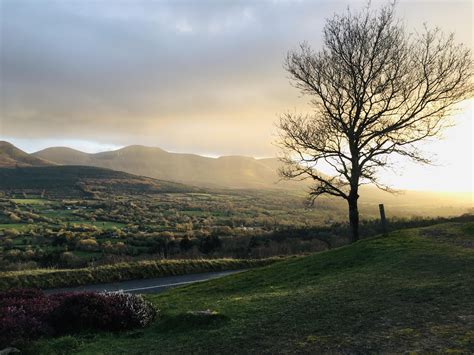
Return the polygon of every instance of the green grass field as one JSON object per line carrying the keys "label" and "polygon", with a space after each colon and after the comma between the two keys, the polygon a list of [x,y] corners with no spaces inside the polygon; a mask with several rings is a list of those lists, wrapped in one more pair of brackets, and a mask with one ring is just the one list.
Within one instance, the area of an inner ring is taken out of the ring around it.
{"label": "green grass field", "polygon": [[76,220],[67,221],[72,224],[73,224],[89,226],[94,226],[103,229],[108,229],[119,228],[119,229],[125,226],[125,224],[123,223],[114,222],[110,221],[96,221]]}
{"label": "green grass field", "polygon": [[66,221],[68,221],[71,219],[77,218],[74,214],[75,211],[71,210],[42,210],[40,211],[41,215],[46,216],[52,218],[62,218]]}
{"label": "green grass field", "polygon": [[12,199],[12,201],[18,204],[33,205],[42,205],[48,203],[48,200],[43,199],[29,198],[15,198],[17,199]]}
{"label": "green grass field", "polygon": [[[179,288],[157,295],[148,297],[160,310],[161,317],[150,328],[124,333],[105,333],[71,336],[40,342],[34,346],[35,353],[130,354],[184,353],[241,354],[272,353],[358,353],[449,352],[474,353],[474,224],[451,224],[394,232],[388,236],[364,240],[352,245],[313,255],[281,262],[272,265],[219,279]],[[208,309],[218,312],[215,316],[196,316],[187,312]]]}
{"label": "green grass field", "polygon": [[23,223],[7,223],[3,224],[0,224],[0,230],[11,229],[15,229],[19,231],[23,231],[27,229],[29,229],[33,226],[31,224]]}

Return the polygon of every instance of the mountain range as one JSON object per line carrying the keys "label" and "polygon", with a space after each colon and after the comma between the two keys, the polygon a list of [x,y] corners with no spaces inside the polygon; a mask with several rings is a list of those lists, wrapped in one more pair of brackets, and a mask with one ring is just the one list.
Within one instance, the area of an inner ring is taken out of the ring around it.
{"label": "mountain range", "polygon": [[55,147],[42,150],[32,154],[34,158],[60,165],[84,165],[111,169],[149,177],[203,187],[234,188],[287,188],[302,185],[295,182],[281,181],[278,175],[278,169],[281,164],[277,158],[258,159],[242,156],[225,156],[217,158],[213,158],[190,154],[173,153],[157,148],[134,145],[112,151],[90,154],[64,147]]}
{"label": "mountain range", "polygon": [[[17,180],[22,181],[21,185],[16,184],[15,189],[26,188],[26,182],[41,185],[84,183],[85,181],[96,189],[101,185],[120,182],[118,188],[122,190],[132,186],[134,191],[142,191],[144,185],[155,191],[192,191],[203,188],[220,189],[252,189],[296,192],[302,196],[308,186],[308,182],[280,181],[278,170],[282,163],[276,158],[257,159],[243,156],[226,156],[218,158],[212,158],[191,154],[171,153],[161,149],[135,145],[112,151],[91,154],[64,147],[53,147],[29,154],[9,143],[0,141],[0,179],[4,180],[0,188],[14,188],[5,185],[7,181],[10,185]],[[361,202],[375,210],[380,202],[408,211],[431,210],[439,216],[444,209],[451,215],[459,213],[459,209],[472,208],[473,193],[442,193],[415,191],[405,191],[401,194],[393,195],[379,190],[374,186],[367,185],[361,187]],[[63,174],[66,178],[67,183],[61,180]],[[95,170],[87,169],[94,166]],[[121,171],[120,177],[116,173]],[[17,167],[22,169],[10,169]],[[19,170],[14,172],[8,170]]]}
{"label": "mountain range", "polygon": [[174,192],[192,192],[199,191],[197,188],[174,182],[166,181],[143,176],[139,176],[120,171],[98,167],[88,166],[82,162],[70,165],[60,165],[24,152],[8,142],[0,141],[0,191],[12,194],[30,193],[37,194],[45,193],[49,196],[80,196],[98,193],[128,193],[132,194]]}

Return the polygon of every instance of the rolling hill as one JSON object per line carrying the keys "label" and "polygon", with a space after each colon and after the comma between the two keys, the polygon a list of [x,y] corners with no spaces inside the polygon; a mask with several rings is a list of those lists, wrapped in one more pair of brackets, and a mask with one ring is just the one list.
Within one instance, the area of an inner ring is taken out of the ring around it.
{"label": "rolling hill", "polygon": [[38,158],[48,160],[63,165],[86,165],[112,169],[149,177],[205,187],[246,188],[285,188],[302,185],[295,182],[280,182],[277,170],[280,164],[277,158],[262,159],[240,156],[226,156],[218,158],[212,158],[191,154],[169,153],[159,148],[155,148],[135,145],[126,147],[118,150],[93,154],[89,154],[68,148],[60,147],[47,148],[32,155]]}
{"label": "rolling hill", "polygon": [[[251,157],[237,156],[226,156],[218,158],[212,158],[191,154],[170,153],[158,148],[139,146],[130,146],[117,150],[91,154],[64,147],[53,147],[31,154],[26,153],[7,142],[0,142],[0,168],[64,166],[75,166],[78,170],[78,165],[114,170],[136,175],[150,177],[149,181],[157,181],[168,186],[172,184],[180,190],[195,186],[217,191],[221,189],[244,189],[273,190],[277,193],[283,189],[305,198],[309,182],[280,181],[278,170],[281,164],[277,158],[256,159]],[[385,203],[390,206],[388,212],[394,215],[414,215],[447,216],[459,215],[473,208],[473,193],[441,193],[414,191],[404,191],[400,194],[394,195],[379,190],[374,186],[361,186],[361,206],[373,214],[377,213],[379,203]],[[61,170],[43,170],[43,183],[47,184],[46,172],[52,173],[52,185],[58,178],[54,173]],[[64,193],[67,186],[74,186],[77,193],[77,185],[63,184],[62,189]],[[2,172],[5,180],[8,174],[11,181],[12,172]],[[138,192],[139,188],[130,191]]]}
{"label": "rolling hill", "polygon": [[13,145],[8,142],[4,141],[0,141],[0,168],[9,167],[7,168],[18,167],[23,167],[46,166],[55,165],[55,164],[42,158],[33,156],[19,149]]}
{"label": "rolling hill", "polygon": [[[278,175],[278,168],[282,165],[277,158],[256,159],[251,157],[237,156],[225,156],[218,158],[212,158],[191,154],[169,153],[159,148],[155,148],[135,145],[126,147],[118,150],[91,154],[84,153],[73,149],[61,147],[47,148],[32,155],[36,157],[64,165],[86,165],[107,168],[144,176],[207,188],[256,189],[267,189],[290,190],[304,197],[307,190],[309,181],[302,182],[290,181],[281,181]],[[361,186],[361,197],[360,202],[374,214],[378,213],[378,203],[390,204],[389,213],[400,215],[435,215],[450,216],[460,214],[473,207],[472,194],[462,193],[455,194],[413,191],[407,191],[394,195],[382,191],[371,185]]]}
{"label": "rolling hill", "polygon": [[[428,353],[474,353],[474,275],[472,271],[474,267],[474,223],[451,223],[424,228],[396,231],[387,236],[363,240],[351,245],[304,257],[295,258],[238,274],[179,288],[148,297],[160,311],[160,318],[149,328],[121,333],[99,333],[78,335],[42,341],[34,347],[36,353],[52,354],[69,346],[68,353],[91,354],[106,354],[127,353],[140,354],[159,353],[208,354],[211,348],[213,354],[307,354]],[[206,314],[196,312],[210,309],[216,313]]]}
{"label": "rolling hill", "polygon": [[47,166],[43,167],[30,167],[0,168],[0,191],[9,194],[40,194],[53,197],[89,196],[102,193],[127,193],[132,194],[197,191],[198,189],[177,183],[162,181],[146,177],[137,176],[122,172],[102,168],[83,166]]}

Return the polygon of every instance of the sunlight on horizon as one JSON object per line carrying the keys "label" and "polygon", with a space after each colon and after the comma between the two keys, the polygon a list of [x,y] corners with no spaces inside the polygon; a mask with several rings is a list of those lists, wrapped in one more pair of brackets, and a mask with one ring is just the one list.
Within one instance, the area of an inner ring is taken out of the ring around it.
{"label": "sunlight on horizon", "polygon": [[404,189],[423,190],[427,191],[474,192],[474,149],[472,138],[474,131],[474,126],[472,121],[474,116],[474,100],[471,100],[462,107],[462,111],[455,115],[452,119],[454,126],[446,129],[442,132],[442,139],[434,139],[423,142],[419,146],[427,155],[433,157],[434,165],[423,165],[404,160],[401,161],[395,165],[399,172],[392,172],[388,171],[381,174],[382,178],[388,183],[396,187]]}
{"label": "sunlight on horizon", "polygon": [[[472,139],[474,127],[472,120],[474,116],[474,100],[470,100],[463,106],[461,111],[452,118],[454,126],[446,129],[443,133],[442,138],[423,143],[421,147],[426,154],[434,157],[434,165],[429,166],[416,164],[406,160],[398,160],[395,165],[396,171],[383,171],[379,174],[381,181],[396,189],[441,192],[465,192],[473,194],[474,190],[473,162],[474,158],[473,144]],[[10,142],[28,153],[32,153],[50,147],[64,146],[88,153],[95,153],[123,148],[125,146],[115,144],[82,140],[64,139],[20,139],[8,137],[0,138]],[[172,153],[190,153],[212,158],[227,155],[216,152],[182,151],[158,144],[155,146]],[[140,144],[140,142],[132,142],[127,145]],[[242,155],[236,149],[235,155]],[[275,150],[274,157],[279,153]]]}
{"label": "sunlight on horizon", "polygon": [[[231,6],[204,1],[200,3],[187,2],[180,4],[165,1],[135,2],[94,1],[85,3],[25,0],[3,0],[1,8],[0,36],[2,60],[0,64],[1,85],[0,138],[10,142],[29,153],[51,147],[64,146],[90,153],[116,150],[131,144],[158,147],[169,152],[196,154],[214,158],[231,155],[262,157],[277,157],[279,153],[275,145],[275,123],[281,114],[288,111],[310,112],[309,97],[300,94],[289,82],[283,63],[286,53],[306,40],[316,51],[323,47],[322,34],[325,18],[348,8],[359,9],[368,5],[366,0],[322,1],[277,1],[237,2]],[[466,110],[453,118],[456,125],[444,131],[444,139],[424,142],[419,145],[425,153],[434,157],[435,166],[416,165],[404,159],[398,160],[394,171],[380,171],[381,181],[398,189],[433,191],[474,191],[473,152],[473,100],[469,100]],[[410,32],[420,30],[425,22],[428,26],[438,27],[445,33],[455,33],[455,40],[472,49],[472,1],[422,1],[400,0],[395,13]],[[376,7],[386,0],[373,0]]]}

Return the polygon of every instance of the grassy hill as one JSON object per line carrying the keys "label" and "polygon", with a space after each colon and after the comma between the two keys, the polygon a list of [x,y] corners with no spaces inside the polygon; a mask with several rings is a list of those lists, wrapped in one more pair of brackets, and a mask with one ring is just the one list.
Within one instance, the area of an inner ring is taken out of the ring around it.
{"label": "grassy hill", "polygon": [[44,159],[37,157],[31,155],[17,148],[13,145],[5,141],[0,141],[0,167],[18,167],[45,166],[54,165],[54,164]]}
{"label": "grassy hill", "polygon": [[49,166],[47,167],[34,167],[0,168],[0,191],[12,194],[18,194],[22,193],[33,194],[45,194],[48,196],[57,196],[61,197],[70,196],[87,196],[97,192],[110,193],[114,192],[138,194],[143,193],[174,192],[179,192],[196,191],[197,189],[182,184],[158,180],[150,178],[137,176],[122,172],[112,170],[93,167],[81,166]]}
{"label": "grassy hill", "polygon": [[[474,347],[474,223],[457,224],[452,223],[424,228],[399,231],[385,237],[363,240],[353,245],[305,257],[282,262],[228,277],[179,288],[162,294],[149,297],[160,310],[161,318],[148,329],[118,334],[104,333],[62,338],[43,342],[35,347],[35,352],[52,353],[58,350],[86,354],[210,353],[222,354],[245,353],[358,353],[449,352],[473,353]],[[209,309],[219,313],[211,316],[196,315],[187,312]]]}

